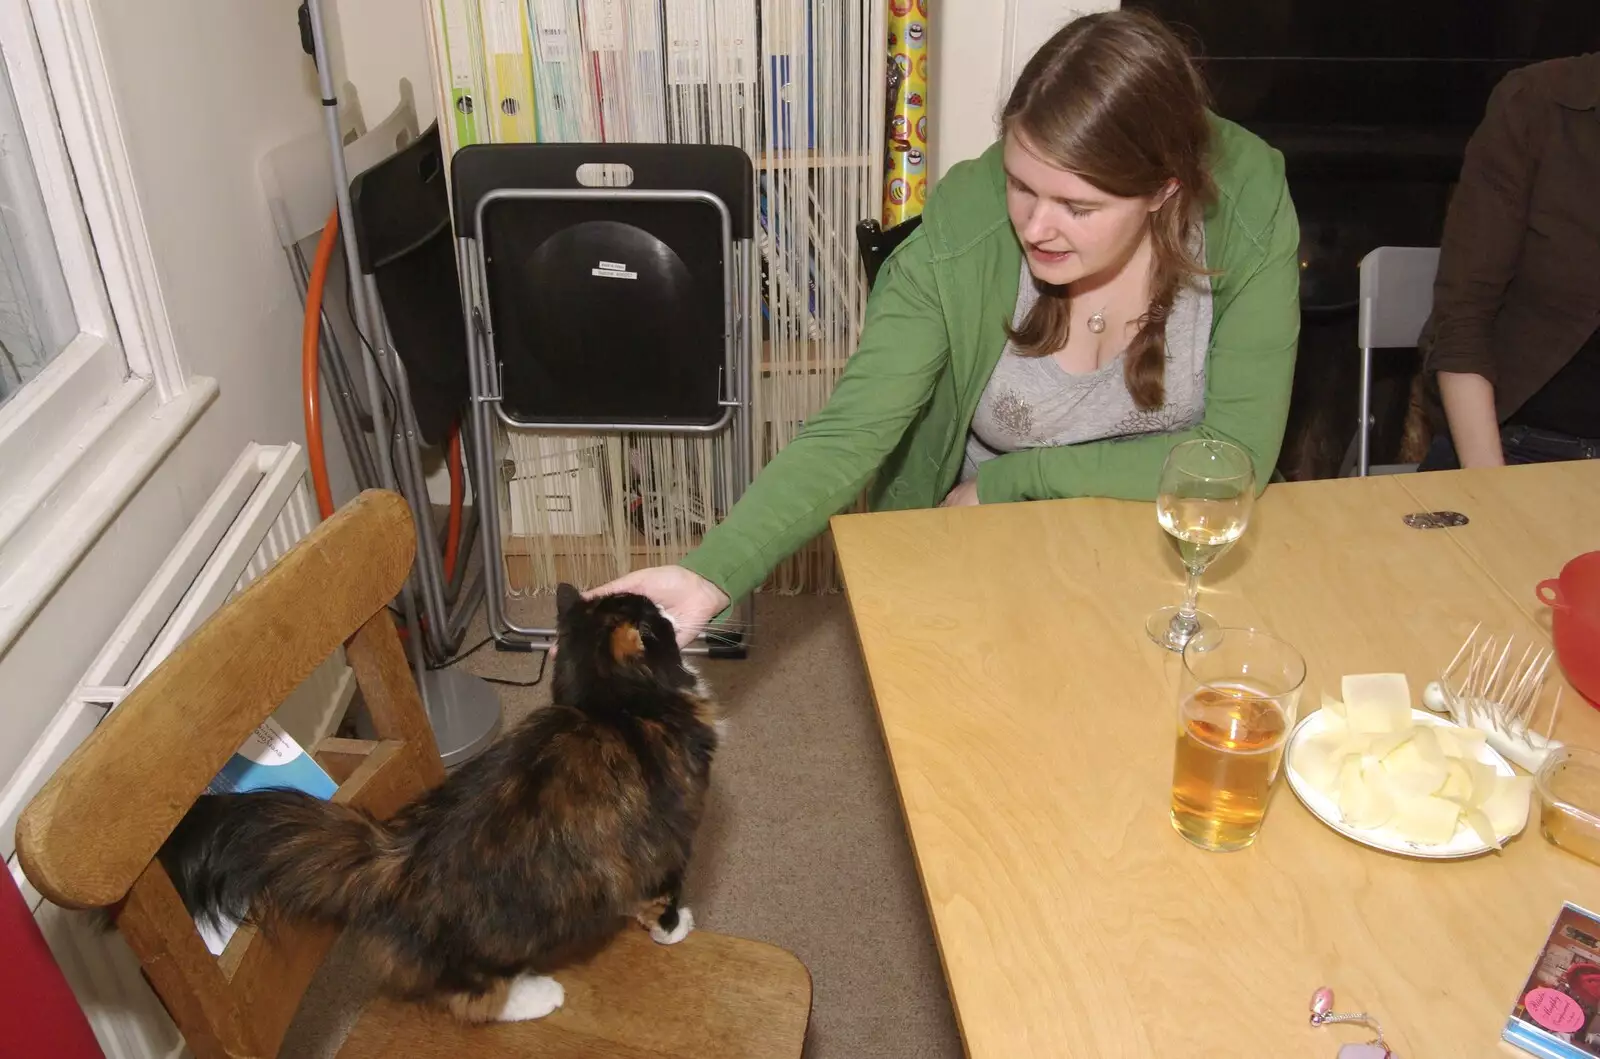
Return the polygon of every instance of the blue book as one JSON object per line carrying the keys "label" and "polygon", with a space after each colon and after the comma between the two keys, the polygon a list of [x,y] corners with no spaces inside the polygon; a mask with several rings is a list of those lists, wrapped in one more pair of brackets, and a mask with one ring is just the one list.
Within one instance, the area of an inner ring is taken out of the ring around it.
{"label": "blue book", "polygon": [[1600,918],[1578,906],[1567,902],[1557,917],[1544,946],[1519,994],[1502,1035],[1505,1041],[1530,1054],[1547,1059],[1595,1059],[1600,1056]]}
{"label": "blue book", "polygon": [[[269,717],[259,725],[203,792],[208,795],[239,793],[272,789],[296,789],[321,799],[331,799],[337,789],[337,784],[296,741]],[[219,956],[239,927],[238,921],[225,920],[219,924],[197,923],[197,928],[209,951]]]}
{"label": "blue book", "polygon": [[207,794],[239,793],[269,789],[297,789],[323,799],[330,799],[338,788],[331,778],[299,744],[269,717],[251,735],[206,789]]}

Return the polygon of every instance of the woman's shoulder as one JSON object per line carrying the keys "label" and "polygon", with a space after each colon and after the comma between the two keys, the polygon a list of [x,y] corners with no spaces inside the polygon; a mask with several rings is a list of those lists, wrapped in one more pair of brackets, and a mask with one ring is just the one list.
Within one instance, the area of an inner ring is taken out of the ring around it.
{"label": "woman's shoulder", "polygon": [[1209,168],[1218,197],[1207,213],[1208,243],[1238,244],[1240,251],[1250,247],[1263,251],[1277,225],[1284,222],[1283,209],[1288,199],[1284,160],[1281,152],[1254,133],[1231,121],[1211,114],[1212,138],[1209,155]]}
{"label": "woman's shoulder", "polygon": [[923,227],[935,256],[946,257],[962,253],[993,234],[1009,227],[1006,205],[1002,145],[998,141],[979,156],[957,163],[936,181],[923,212]]}

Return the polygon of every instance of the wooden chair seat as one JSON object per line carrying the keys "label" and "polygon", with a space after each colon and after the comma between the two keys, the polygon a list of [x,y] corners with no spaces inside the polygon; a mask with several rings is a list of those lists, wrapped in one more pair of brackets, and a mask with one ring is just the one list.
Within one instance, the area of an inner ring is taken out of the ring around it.
{"label": "wooden chair seat", "polygon": [[807,969],[791,953],[767,944],[697,931],[676,946],[657,946],[642,930],[629,927],[603,950],[586,961],[553,972],[565,989],[565,1005],[546,1019],[471,1027],[436,1009],[379,998],[367,1007],[338,1054],[338,1059],[525,1059],[762,1059],[800,1056],[809,1015],[811,986]]}

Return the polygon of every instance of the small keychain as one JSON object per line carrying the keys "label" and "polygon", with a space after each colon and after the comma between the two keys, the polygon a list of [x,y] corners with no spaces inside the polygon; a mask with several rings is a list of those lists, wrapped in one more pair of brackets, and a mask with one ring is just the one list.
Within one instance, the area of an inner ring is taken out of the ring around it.
{"label": "small keychain", "polygon": [[1368,1026],[1377,1033],[1376,1039],[1367,1043],[1351,1043],[1342,1045],[1337,1053],[1337,1059],[1398,1059],[1384,1041],[1381,1027],[1375,1018],[1365,1013],[1337,1013],[1333,1011],[1334,995],[1330,987],[1323,986],[1312,995],[1310,1006],[1310,1021],[1315,1026],[1345,1023],[1356,1023]]}

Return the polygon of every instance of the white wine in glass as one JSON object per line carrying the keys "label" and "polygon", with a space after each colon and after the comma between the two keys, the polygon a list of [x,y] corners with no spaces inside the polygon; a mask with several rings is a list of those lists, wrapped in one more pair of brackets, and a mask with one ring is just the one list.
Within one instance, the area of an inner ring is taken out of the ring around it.
{"label": "white wine in glass", "polygon": [[1156,506],[1159,524],[1173,539],[1188,576],[1183,604],[1159,609],[1148,618],[1146,629],[1153,642],[1178,652],[1199,632],[1216,627],[1216,619],[1197,608],[1200,579],[1207,567],[1244,534],[1255,495],[1254,466],[1247,452],[1228,442],[1212,439],[1196,439],[1174,446],[1163,467]]}

